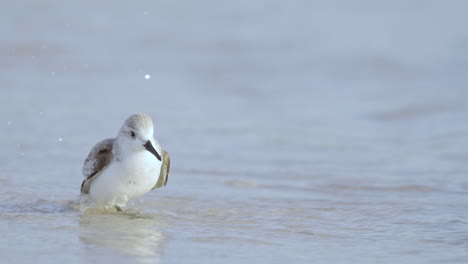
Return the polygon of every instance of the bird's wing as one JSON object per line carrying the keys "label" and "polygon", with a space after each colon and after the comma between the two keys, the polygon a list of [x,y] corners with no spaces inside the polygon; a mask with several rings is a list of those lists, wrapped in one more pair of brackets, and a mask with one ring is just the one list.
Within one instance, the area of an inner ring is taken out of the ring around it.
{"label": "bird's wing", "polygon": [[170,167],[170,159],[169,155],[166,151],[162,150],[162,163],[158,180],[154,187],[152,189],[158,188],[162,187],[166,185],[168,180]]}
{"label": "bird's wing", "polygon": [[92,149],[88,155],[84,163],[82,171],[85,178],[81,186],[81,193],[85,194],[89,193],[90,185],[91,181],[106,167],[109,165],[113,158],[112,151],[114,140],[113,138],[109,138],[101,141],[96,144]]}

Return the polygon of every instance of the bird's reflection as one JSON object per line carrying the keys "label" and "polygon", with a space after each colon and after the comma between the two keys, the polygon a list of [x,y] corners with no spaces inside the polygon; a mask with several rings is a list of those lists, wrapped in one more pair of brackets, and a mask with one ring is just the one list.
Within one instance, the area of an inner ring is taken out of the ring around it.
{"label": "bird's reflection", "polygon": [[[165,239],[163,232],[166,225],[164,220],[154,216],[143,217],[138,214],[128,213],[108,214],[84,214],[80,216],[80,225],[82,229],[80,240],[87,245],[93,246],[85,248],[110,248],[118,251],[127,256],[133,257],[142,262],[148,262],[155,263],[159,262],[160,256]],[[95,250],[89,254],[97,254]]]}

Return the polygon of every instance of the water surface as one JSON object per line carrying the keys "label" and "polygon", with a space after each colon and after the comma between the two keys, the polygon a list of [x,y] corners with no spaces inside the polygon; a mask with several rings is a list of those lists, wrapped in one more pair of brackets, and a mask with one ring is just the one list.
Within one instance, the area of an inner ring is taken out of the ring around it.
{"label": "water surface", "polygon": [[[0,242],[0,253],[5,263],[269,263],[468,263],[468,105],[468,57],[467,4],[462,1],[347,1],[141,1],[126,3],[86,1],[69,2],[47,0],[3,2],[0,14]],[[167,187],[150,193],[130,204],[128,212],[117,214],[81,214],[75,207],[82,179],[81,168],[83,160],[97,141],[115,136],[125,118],[136,112],[146,112],[154,118],[157,139],[171,155],[172,169]]]}

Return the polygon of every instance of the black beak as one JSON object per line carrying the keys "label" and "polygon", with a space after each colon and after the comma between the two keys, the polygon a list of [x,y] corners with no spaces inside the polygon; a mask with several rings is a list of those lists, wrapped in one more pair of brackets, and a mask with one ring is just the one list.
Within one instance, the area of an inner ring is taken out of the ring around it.
{"label": "black beak", "polygon": [[146,150],[150,152],[160,161],[161,161],[161,157],[160,156],[154,148],[153,145],[152,145],[150,140],[149,140],[142,146],[144,146]]}

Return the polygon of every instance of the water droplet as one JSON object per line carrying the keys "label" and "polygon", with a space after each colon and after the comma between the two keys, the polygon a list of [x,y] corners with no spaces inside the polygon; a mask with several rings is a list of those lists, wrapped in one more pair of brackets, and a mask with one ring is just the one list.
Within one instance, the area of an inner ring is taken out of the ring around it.
{"label": "water droplet", "polygon": [[51,72],[51,75],[54,76],[56,75],[56,72]]}
{"label": "water droplet", "polygon": [[60,143],[61,141],[62,143],[63,139],[61,137],[58,139]]}
{"label": "water droplet", "polygon": [[146,11],[143,12],[144,15],[147,15],[151,12]]}
{"label": "water droplet", "polygon": [[152,77],[148,74],[145,74],[144,78],[147,80],[151,78]]}
{"label": "water droplet", "polygon": [[7,123],[7,126],[11,126],[12,124],[11,120],[10,122],[9,120]]}

